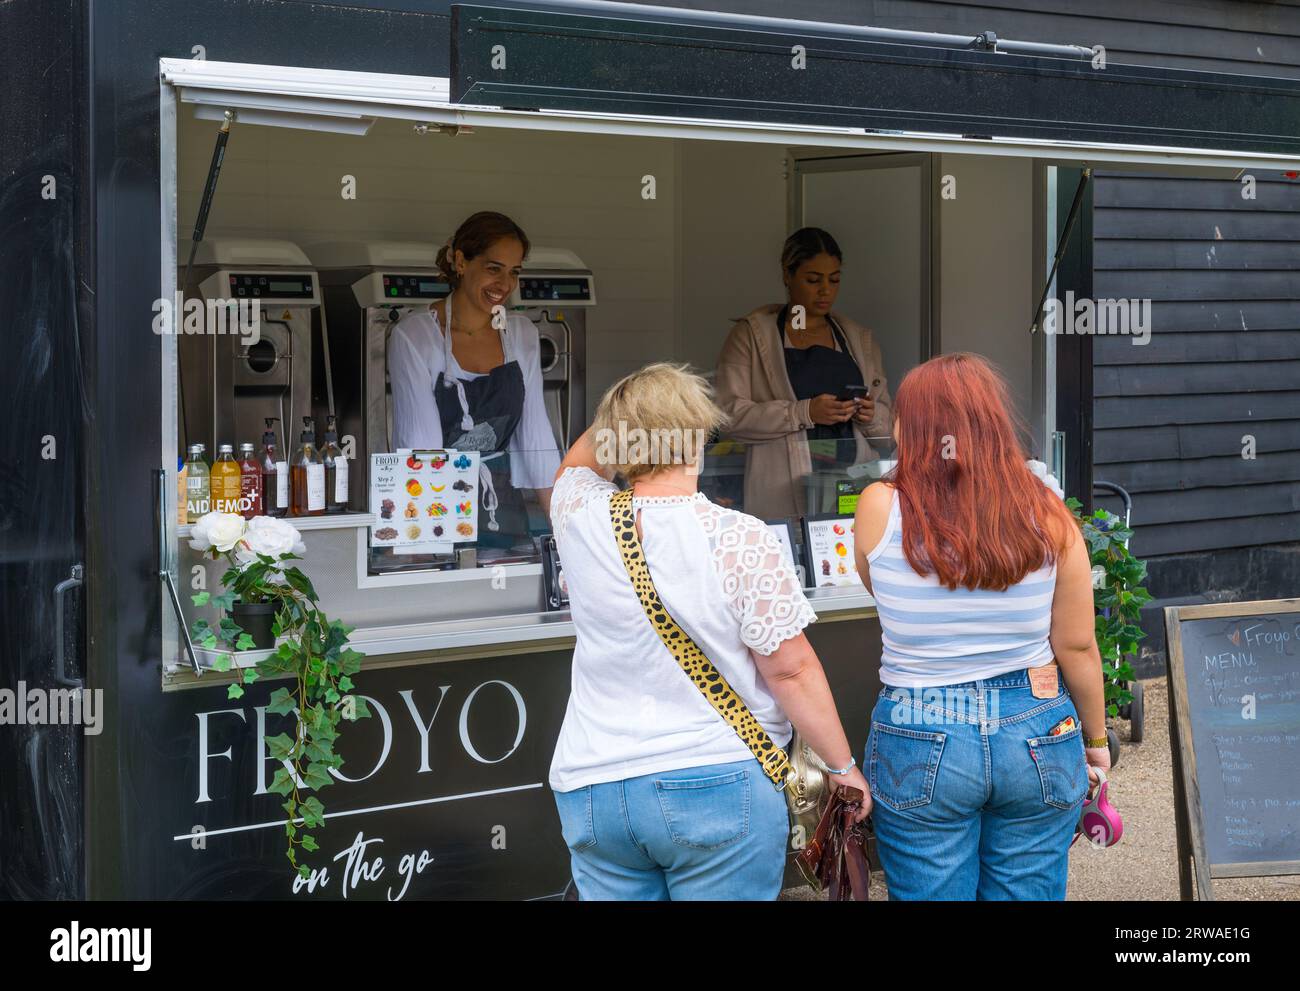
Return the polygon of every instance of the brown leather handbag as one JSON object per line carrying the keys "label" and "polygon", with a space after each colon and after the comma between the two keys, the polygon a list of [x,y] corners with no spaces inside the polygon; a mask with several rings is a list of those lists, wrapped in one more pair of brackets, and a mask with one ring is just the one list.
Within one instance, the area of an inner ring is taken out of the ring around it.
{"label": "brown leather handbag", "polygon": [[810,885],[827,892],[829,901],[868,901],[870,877],[870,865],[866,850],[865,823],[855,823],[853,817],[863,802],[863,793],[857,789],[839,785],[834,791],[812,838],[796,859],[797,866]]}

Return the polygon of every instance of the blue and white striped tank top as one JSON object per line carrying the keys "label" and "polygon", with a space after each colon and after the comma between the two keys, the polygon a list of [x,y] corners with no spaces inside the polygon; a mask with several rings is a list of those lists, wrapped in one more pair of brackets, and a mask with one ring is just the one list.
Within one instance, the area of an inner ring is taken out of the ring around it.
{"label": "blue and white striped tank top", "polygon": [[901,506],[895,489],[886,530],[878,545],[867,555],[870,581],[883,633],[881,682],[890,687],[919,688],[963,683],[1049,663],[1054,658],[1049,639],[1056,574],[1055,563],[1030,573],[1005,591],[946,589],[934,574],[922,577],[911,568],[903,552]]}

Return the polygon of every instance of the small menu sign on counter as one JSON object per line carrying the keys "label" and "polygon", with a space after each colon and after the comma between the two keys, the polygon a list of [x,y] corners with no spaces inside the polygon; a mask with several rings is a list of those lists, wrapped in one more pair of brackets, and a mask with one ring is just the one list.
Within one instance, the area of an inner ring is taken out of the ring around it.
{"label": "small menu sign on counter", "polygon": [[809,587],[862,587],[857,575],[854,554],[854,516],[833,514],[806,517],[804,521],[805,554],[808,571],[806,582]]}
{"label": "small menu sign on counter", "polygon": [[429,450],[371,455],[371,481],[369,509],[378,519],[371,529],[370,542],[372,547],[390,547],[401,553],[450,553],[453,545],[477,540],[479,492],[479,451]]}

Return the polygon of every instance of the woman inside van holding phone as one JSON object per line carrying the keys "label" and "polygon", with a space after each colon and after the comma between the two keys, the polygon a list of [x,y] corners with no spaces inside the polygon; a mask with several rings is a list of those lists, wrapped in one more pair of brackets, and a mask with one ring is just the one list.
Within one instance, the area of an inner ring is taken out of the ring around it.
{"label": "woman inside van holding phone", "polygon": [[812,455],[841,465],[866,461],[878,456],[872,440],[889,439],[892,429],[892,407],[881,351],[870,330],[832,310],[840,286],[842,253],[834,238],[824,229],[805,227],[790,235],[783,248],[781,264],[787,302],[762,306],[737,321],[719,355],[716,379],[718,402],[731,419],[727,435],[747,443],[743,511],[767,520],[806,513],[802,479],[812,471]]}

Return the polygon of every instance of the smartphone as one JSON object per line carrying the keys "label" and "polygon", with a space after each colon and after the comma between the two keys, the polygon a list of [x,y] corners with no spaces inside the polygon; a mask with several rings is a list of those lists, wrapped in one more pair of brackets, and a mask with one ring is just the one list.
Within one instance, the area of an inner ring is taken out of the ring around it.
{"label": "smartphone", "polygon": [[866,385],[845,385],[838,396],[836,397],[838,401],[847,401],[853,399],[864,399],[869,398],[870,391]]}

